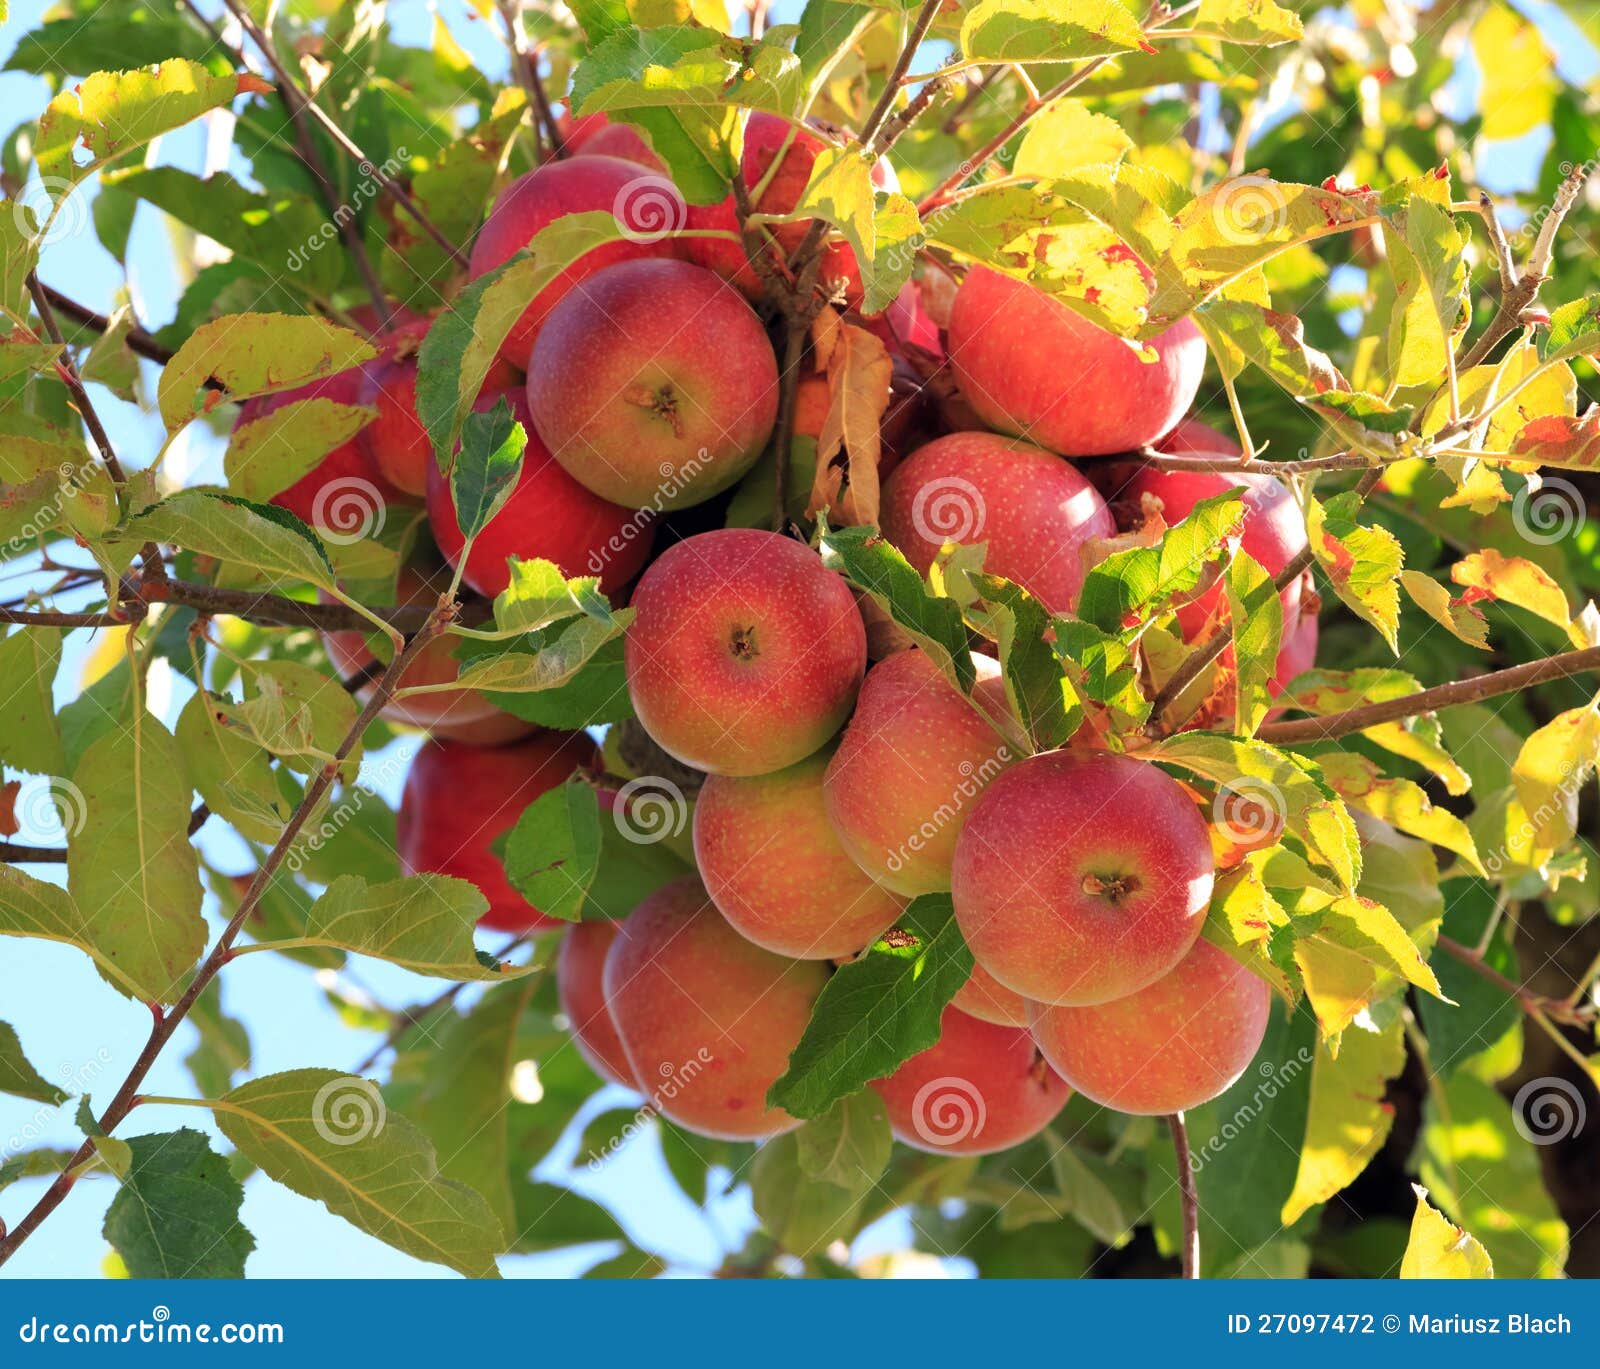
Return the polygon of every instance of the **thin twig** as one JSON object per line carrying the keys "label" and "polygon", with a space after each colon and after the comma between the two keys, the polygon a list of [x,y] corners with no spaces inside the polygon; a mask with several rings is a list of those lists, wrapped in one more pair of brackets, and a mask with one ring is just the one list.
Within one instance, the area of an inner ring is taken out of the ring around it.
{"label": "thin twig", "polygon": [[513,76],[528,96],[534,109],[538,128],[542,129],[555,159],[565,158],[569,153],[538,69],[537,56],[527,50],[519,15],[519,5],[513,0],[496,0],[497,7],[505,26]]}
{"label": "thin twig", "polygon": [[[232,956],[236,940],[292,848],[299,833],[334,782],[343,764],[387,701],[404,672],[455,613],[454,604],[442,599],[423,627],[395,657],[379,681],[372,696],[334,752],[331,760],[313,777],[274,846],[262,862],[234,914],[181,996],[169,1011],[151,1004],[155,1019],[149,1039],[97,1124],[101,1132],[110,1134],[138,1103],[138,1088],[203,991]],[[17,1226],[0,1238],[0,1265],[4,1264],[39,1225],[64,1200],[74,1183],[74,1171],[94,1153],[93,1140],[86,1139],[73,1157]]]}
{"label": "thin twig", "polygon": [[260,50],[278,77],[278,91],[292,122],[299,157],[318,187],[326,209],[333,220],[365,286],[382,327],[387,329],[393,322],[393,311],[380,279],[368,253],[355,215],[348,212],[312,134],[309,109],[315,102],[301,89],[278,54],[273,40],[252,18],[239,0],[223,0],[226,6]]}
{"label": "thin twig", "polygon": [[1530,1016],[1541,1016],[1573,1026],[1586,1026],[1594,1021],[1594,1010],[1579,1008],[1571,1000],[1557,1000],[1537,993],[1504,975],[1486,962],[1482,954],[1441,933],[1437,938],[1438,947],[1517,1001],[1520,1007]]}
{"label": "thin twig", "polygon": [[1425,689],[1405,696],[1318,717],[1268,723],[1258,729],[1257,738],[1275,745],[1289,745],[1322,741],[1353,734],[1375,726],[1523,690],[1536,685],[1600,670],[1600,646],[1558,654],[1528,663]]}
{"label": "thin twig", "polygon": [[1183,1279],[1200,1279],[1200,1252],[1198,1218],[1198,1201],[1185,1120],[1181,1111],[1167,1116],[1167,1121],[1174,1145],[1183,1219],[1183,1240],[1181,1253],[1182,1275]]}
{"label": "thin twig", "polygon": [[[345,154],[357,162],[364,174],[370,174],[386,195],[462,269],[468,265],[468,256],[429,217],[404,186],[364,152],[316,102],[308,99],[305,103],[305,111]],[[290,85],[299,91],[293,74],[280,63],[266,36],[253,21],[248,22],[230,3],[229,9],[262,50],[277,79],[275,83],[287,107],[290,102],[282,88]],[[226,41],[213,23],[188,0],[177,1],[206,28],[219,48],[240,66],[248,69],[251,65],[243,52]]]}

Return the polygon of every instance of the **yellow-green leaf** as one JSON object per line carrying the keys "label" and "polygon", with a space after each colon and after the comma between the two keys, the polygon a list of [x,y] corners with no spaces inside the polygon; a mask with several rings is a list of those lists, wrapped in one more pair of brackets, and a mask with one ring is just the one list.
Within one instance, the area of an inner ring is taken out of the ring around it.
{"label": "yellow-green leaf", "polygon": [[265,501],[284,490],[316,467],[329,453],[346,442],[375,417],[376,409],[342,404],[324,397],[291,402],[235,429],[230,438],[224,464],[229,490],[248,500]]}
{"label": "yellow-green leaf", "polygon": [[1399,610],[1398,578],[1403,565],[1403,550],[1394,535],[1381,526],[1360,526],[1355,520],[1356,498],[1352,491],[1323,501],[1311,500],[1307,516],[1307,531],[1313,553],[1341,600],[1354,612],[1377,629],[1391,649],[1398,654],[1397,634]]}
{"label": "yellow-green leaf", "polygon": [[962,55],[967,59],[1018,62],[1060,62],[1150,48],[1133,14],[1117,0],[980,0],[963,14],[960,39]]}
{"label": "yellow-green leaf", "polygon": [[1413,1184],[1416,1204],[1408,1241],[1399,1272],[1402,1279],[1481,1279],[1494,1277],[1492,1261],[1482,1245],[1468,1233],[1450,1222],[1427,1202],[1427,1189]]}
{"label": "yellow-green leaf", "polygon": [[1513,766],[1512,777],[1537,846],[1551,852],[1565,846],[1575,834],[1579,794],[1600,757],[1600,711],[1593,705],[1563,712],[1526,739]]}

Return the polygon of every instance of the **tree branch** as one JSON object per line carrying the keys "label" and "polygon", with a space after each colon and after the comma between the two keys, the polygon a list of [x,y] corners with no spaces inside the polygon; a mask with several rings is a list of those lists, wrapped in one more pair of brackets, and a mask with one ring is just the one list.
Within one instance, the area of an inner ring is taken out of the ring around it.
{"label": "tree branch", "polygon": [[[67,850],[63,848],[30,846],[0,841],[0,863],[65,863],[68,857]],[[193,836],[210,816],[210,809],[202,802],[193,810],[188,827],[188,835]]]}
{"label": "tree branch", "polygon": [[1198,1222],[1198,1201],[1185,1120],[1182,1112],[1167,1115],[1167,1121],[1174,1145],[1183,1219],[1182,1277],[1187,1280],[1200,1278],[1200,1252]]}
{"label": "tree branch", "polygon": [[[464,269],[468,264],[467,255],[438,228],[416,202],[405,187],[365,153],[315,101],[307,99],[304,110],[345,154],[356,161],[403,212],[449,256],[455,266]],[[269,40],[255,23],[224,0],[230,10],[262,51],[275,74],[280,96],[289,107],[291,98],[284,94],[284,87],[298,88],[293,75],[280,62]],[[217,46],[240,66],[249,69],[251,65],[243,52],[225,41],[215,25],[188,0],[178,0],[178,4],[188,11],[210,34]]]}
{"label": "tree branch", "polygon": [[1600,670],[1600,646],[1563,653],[1455,682],[1439,685],[1396,699],[1371,704],[1324,716],[1266,724],[1256,733],[1259,739],[1278,746],[1321,741],[1356,733],[1379,724],[1430,713],[1440,709],[1516,692],[1542,683]]}
{"label": "tree branch", "polygon": [[1594,1023],[1595,1010],[1581,1007],[1569,1000],[1556,1000],[1536,993],[1506,976],[1488,964],[1480,953],[1441,933],[1436,937],[1438,947],[1514,999],[1529,1016],[1542,1016],[1566,1025],[1582,1027]]}
{"label": "tree branch", "polygon": [[[385,670],[369,700],[327,764],[313,778],[275,845],[260,865],[238,907],[192,980],[169,1012],[152,1004],[155,1019],[150,1038],[98,1122],[101,1132],[110,1133],[137,1104],[139,1087],[169,1040],[207,986],[232,956],[233,946],[308,819],[332,786],[341,766],[389,698],[405,670],[454,615],[456,606],[445,598],[430,612],[426,622]],[[74,1183],[74,1170],[93,1154],[93,1141],[87,1139],[15,1229],[0,1237],[0,1267],[6,1262],[37,1227],[64,1200]]]}
{"label": "tree branch", "polygon": [[506,28],[513,76],[528,96],[536,114],[536,128],[542,128],[554,158],[561,159],[569,154],[538,69],[537,57],[528,51],[520,20],[520,9],[515,0],[496,0],[497,7]]}

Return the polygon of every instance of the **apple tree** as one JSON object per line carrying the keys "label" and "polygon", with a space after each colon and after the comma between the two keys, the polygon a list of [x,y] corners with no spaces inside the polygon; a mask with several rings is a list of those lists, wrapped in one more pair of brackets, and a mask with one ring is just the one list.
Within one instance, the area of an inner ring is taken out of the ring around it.
{"label": "apple tree", "polygon": [[[875,1276],[957,1258],[984,1276],[1545,1276],[1596,1271],[1592,1145],[1600,941],[1590,785],[1600,749],[1595,375],[1600,333],[1592,238],[1595,93],[1552,55],[1600,38],[1583,4],[1531,19],[1503,0],[1326,7],[1269,0],[747,0],[496,0],[417,14],[349,0],[64,0],[6,34],[7,75],[45,93],[0,147],[0,947],[40,937],[89,958],[105,1000],[147,1004],[151,1033],[123,1078],[63,1090],[37,1068],[48,1025],[0,1023],[5,1105],[74,1120],[81,1142],[0,1151],[0,1264],[85,1183],[105,1195],[104,1236],[130,1275],[241,1276],[256,1239],[238,1220],[244,1184],[281,1184],[417,1259],[492,1278],[501,1258],[609,1242],[594,1276],[647,1277],[664,1269],[605,1182],[625,1146],[707,1213],[747,1189],[752,1211],[714,1273]],[[252,1063],[274,1021],[232,1012],[229,983],[265,955],[318,980],[330,1001],[325,1054],[278,1073]],[[178,288],[159,316],[142,302],[151,244]],[[192,1089],[154,1096],[151,1067],[182,1052]],[[89,260],[127,283],[109,302],[76,286]],[[377,961],[392,998],[354,992],[350,970]]]}

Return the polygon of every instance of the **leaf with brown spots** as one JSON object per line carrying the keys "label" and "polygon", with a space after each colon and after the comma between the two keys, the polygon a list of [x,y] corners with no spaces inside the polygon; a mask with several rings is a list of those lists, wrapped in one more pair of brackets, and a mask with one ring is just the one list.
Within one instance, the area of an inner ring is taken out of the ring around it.
{"label": "leaf with brown spots", "polygon": [[830,403],[817,440],[816,472],[806,514],[814,518],[820,509],[829,508],[840,522],[858,525],[877,524],[879,509],[878,466],[881,448],[880,421],[889,404],[892,361],[884,343],[876,336],[853,324],[840,324],[834,332],[825,365]]}

